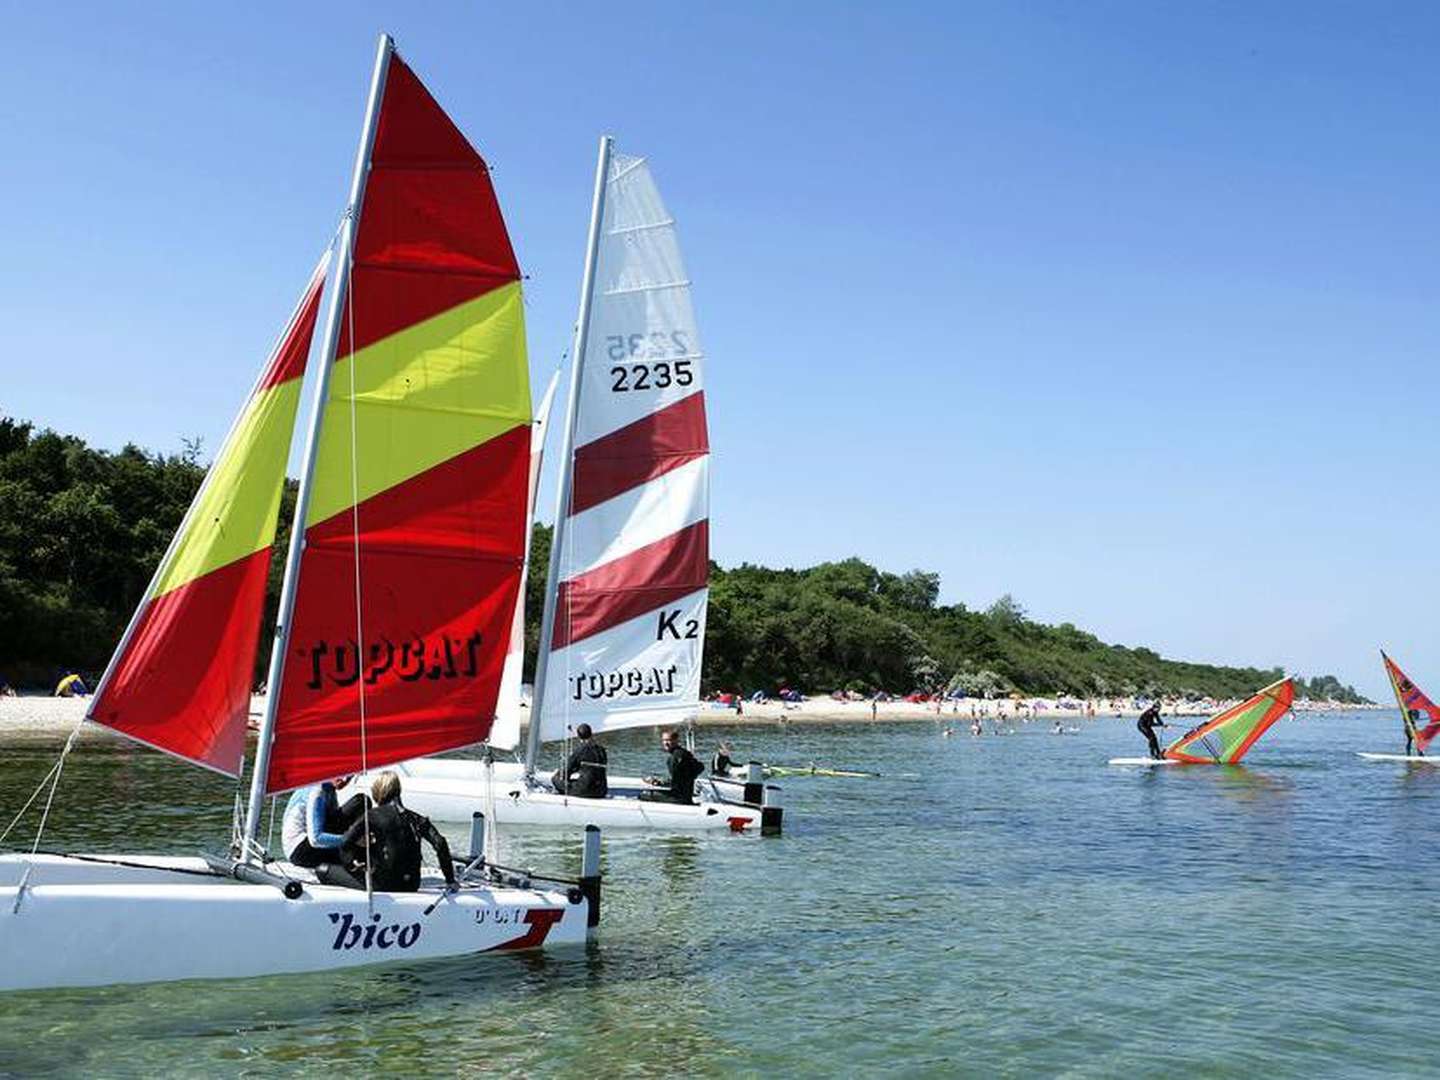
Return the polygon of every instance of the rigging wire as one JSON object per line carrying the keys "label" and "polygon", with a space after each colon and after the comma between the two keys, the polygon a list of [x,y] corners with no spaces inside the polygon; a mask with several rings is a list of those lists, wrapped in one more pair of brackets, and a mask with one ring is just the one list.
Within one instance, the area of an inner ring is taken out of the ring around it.
{"label": "rigging wire", "polygon": [[[352,496],[352,524],[355,612],[357,652],[356,661],[358,677],[356,681],[358,695],[361,775],[368,774],[367,722],[364,672],[366,649],[363,629],[360,538],[359,523],[358,446],[355,372],[357,352],[354,319],[354,257],[351,251],[346,281],[347,323],[349,354],[350,464]],[[373,915],[373,853],[370,848],[369,798],[363,798],[362,809],[366,839],[365,881],[368,907]],[[358,219],[354,225],[358,231]]]}

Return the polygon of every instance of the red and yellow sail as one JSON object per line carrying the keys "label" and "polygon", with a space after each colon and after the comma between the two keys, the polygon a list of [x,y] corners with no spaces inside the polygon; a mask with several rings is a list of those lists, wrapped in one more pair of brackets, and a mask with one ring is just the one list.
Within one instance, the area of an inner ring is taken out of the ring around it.
{"label": "red and yellow sail", "polygon": [[531,415],[520,274],[486,165],[410,69],[390,53],[356,235],[352,273],[317,446],[305,540],[266,788],[273,791],[482,740],[490,728],[523,564]]}
{"label": "red and yellow sail", "polygon": [[87,717],[141,742],[230,775],[238,775],[243,754],[254,661],[269,564],[297,408],[323,287],[325,262],[321,261],[190,507],[100,685]]}
{"label": "red and yellow sail", "polygon": [[1263,689],[1248,699],[1193,728],[1167,747],[1163,757],[1191,764],[1237,764],[1265,731],[1289,711],[1295,698],[1293,680],[1287,677]]}
{"label": "red and yellow sail", "polygon": [[1404,673],[1382,650],[1382,657],[1400,709],[1402,720],[1418,752],[1423,754],[1440,732],[1440,710]]}

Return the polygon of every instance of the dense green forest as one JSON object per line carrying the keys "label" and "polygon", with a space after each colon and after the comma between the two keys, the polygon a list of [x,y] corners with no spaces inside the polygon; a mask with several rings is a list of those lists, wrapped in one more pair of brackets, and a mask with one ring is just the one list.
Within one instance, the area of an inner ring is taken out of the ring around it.
{"label": "dense green forest", "polygon": [[[851,558],[802,570],[776,570],[746,564],[729,570],[713,565],[706,659],[706,689],[774,692],[786,686],[808,693],[836,690],[909,692],[957,689],[973,694],[1010,692],[1099,696],[1157,693],[1235,697],[1281,677],[1280,669],[1233,668],[1169,660],[1146,648],[1110,645],[1068,623],[1053,627],[1031,620],[1012,597],[1003,597],[983,612],[938,603],[939,576],[918,570],[896,575]],[[0,417],[0,672],[17,686],[48,687],[65,667],[98,676],[204,474],[198,442],[173,455],[153,455],[131,445],[114,454],[89,448],[81,440]],[[551,532],[542,525],[535,530],[527,602],[529,659],[533,661]],[[1329,675],[1301,681],[1300,693],[1352,702],[1364,699]],[[293,484],[286,494],[277,552],[287,543]],[[282,559],[272,559],[270,601],[273,611]]]}

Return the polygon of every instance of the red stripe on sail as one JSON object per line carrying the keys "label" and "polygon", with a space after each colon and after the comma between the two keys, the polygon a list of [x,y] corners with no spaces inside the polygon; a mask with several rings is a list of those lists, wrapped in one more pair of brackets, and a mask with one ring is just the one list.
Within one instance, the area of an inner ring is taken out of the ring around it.
{"label": "red stripe on sail", "polygon": [[562,583],[558,592],[552,649],[560,649],[656,609],[706,587],[708,579],[708,520],[702,520],[665,538]]}
{"label": "red stripe on sail", "polygon": [[703,390],[680,400],[579,448],[575,455],[570,513],[575,515],[709,453]]}
{"label": "red stripe on sail", "polygon": [[195,579],[151,601],[142,614],[124,655],[117,663],[88,717],[95,721],[145,743],[234,776],[237,772],[243,752],[259,623],[271,552],[268,547]]}
{"label": "red stripe on sail", "polygon": [[524,424],[359,504],[363,650],[356,645],[355,554],[352,509],[347,509],[307,529],[305,551],[267,790],[280,791],[361,769],[360,680],[364,680],[366,766],[375,767],[480,741],[490,732],[516,602],[523,545],[530,430]]}
{"label": "red stripe on sail", "polygon": [[324,282],[324,274],[319,274],[312,281],[297,310],[297,315],[273,356],[259,383],[258,392],[303,376],[317,319]]}
{"label": "red stripe on sail", "polygon": [[403,61],[391,55],[361,219],[356,236],[352,280],[354,346],[350,340],[352,314],[348,297],[339,357],[521,278],[486,164]]}

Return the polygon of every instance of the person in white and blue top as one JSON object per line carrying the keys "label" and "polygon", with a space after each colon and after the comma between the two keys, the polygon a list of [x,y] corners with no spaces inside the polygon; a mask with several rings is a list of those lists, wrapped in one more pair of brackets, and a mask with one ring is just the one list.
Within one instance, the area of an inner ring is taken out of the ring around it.
{"label": "person in white and blue top", "polygon": [[323,864],[338,864],[342,862],[340,848],[346,830],[364,814],[366,799],[363,793],[354,794],[342,807],[339,803],[335,782],[326,781],[292,792],[283,816],[282,840],[287,859],[296,866],[313,869]]}

